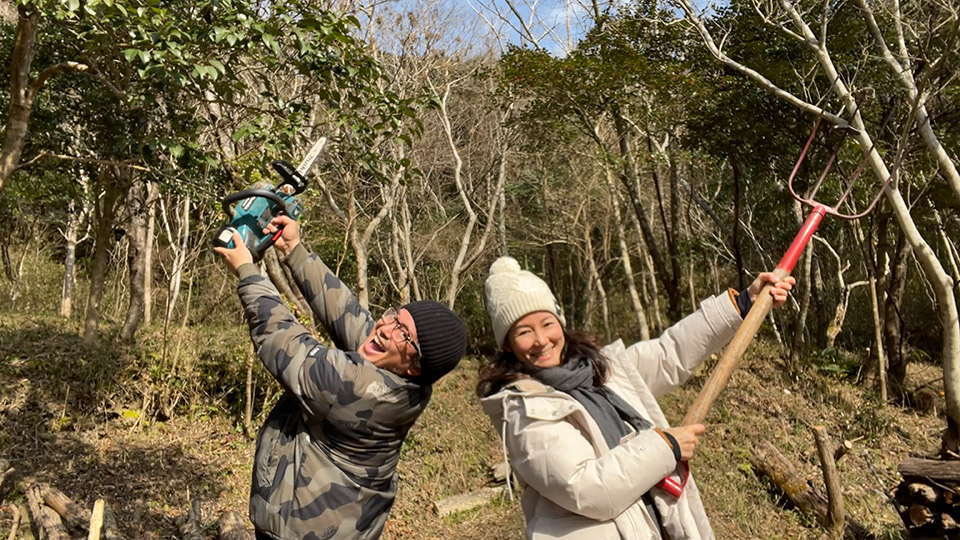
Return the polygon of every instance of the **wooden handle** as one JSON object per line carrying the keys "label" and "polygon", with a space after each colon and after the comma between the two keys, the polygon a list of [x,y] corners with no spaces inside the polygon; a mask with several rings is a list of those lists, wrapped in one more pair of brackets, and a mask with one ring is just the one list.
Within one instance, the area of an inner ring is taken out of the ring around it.
{"label": "wooden handle", "polygon": [[[743,354],[750,344],[772,307],[773,299],[769,291],[774,285],[769,283],[764,286],[740,327],[728,345],[717,365],[691,407],[683,421],[682,425],[688,425],[703,422],[715,400],[726,385],[729,378],[739,362]],[[790,275],[788,271],[778,267],[774,272],[780,282]]]}

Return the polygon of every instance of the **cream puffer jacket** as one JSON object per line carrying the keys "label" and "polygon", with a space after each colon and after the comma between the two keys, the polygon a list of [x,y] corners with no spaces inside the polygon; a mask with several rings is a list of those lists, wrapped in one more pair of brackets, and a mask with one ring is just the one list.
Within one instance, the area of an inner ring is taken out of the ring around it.
{"label": "cream puffer jacket", "polygon": [[[528,540],[584,540],[659,539],[656,523],[648,513],[641,497],[650,490],[669,540],[702,540],[714,538],[692,475],[678,500],[654,487],[663,478],[674,471],[677,465],[671,448],[654,429],[639,432],[613,449],[609,449],[595,421],[575,399],[530,378],[509,385],[504,390],[482,400],[483,406],[503,440],[505,453],[524,489],[521,502],[527,525]],[[656,426],[670,427],[655,399],[686,381],[697,366],[731,339],[742,320],[729,294],[721,294],[702,301],[700,309],[669,328],[660,338],[639,342],[627,348],[620,339],[601,349],[611,363],[608,386]]]}

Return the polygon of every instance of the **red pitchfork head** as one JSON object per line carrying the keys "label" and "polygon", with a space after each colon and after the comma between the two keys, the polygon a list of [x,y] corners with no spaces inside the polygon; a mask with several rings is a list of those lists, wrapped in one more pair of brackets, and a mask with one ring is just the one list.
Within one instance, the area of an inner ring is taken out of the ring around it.
{"label": "red pitchfork head", "polygon": [[840,141],[833,150],[824,169],[807,197],[799,195],[793,185],[794,179],[814,140],[819,128],[822,118],[818,118],[806,143],[788,179],[788,187],[793,197],[798,201],[813,208],[822,207],[826,213],[840,218],[852,220],[860,218],[871,212],[878,202],[884,191],[893,179],[893,173],[884,181],[877,194],[867,208],[861,212],[852,214],[840,213],[839,208],[848,198],[874,147],[864,152],[857,168],[849,178],[842,181],[845,190],[838,200],[832,205],[826,204],[816,200],[816,195],[835,162],[839,151],[847,135],[851,133],[855,134],[859,130],[847,124],[833,128],[845,131]]}

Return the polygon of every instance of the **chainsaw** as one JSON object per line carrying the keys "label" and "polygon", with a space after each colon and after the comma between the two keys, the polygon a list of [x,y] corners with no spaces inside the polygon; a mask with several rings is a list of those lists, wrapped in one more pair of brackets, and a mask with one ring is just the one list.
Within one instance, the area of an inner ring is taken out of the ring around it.
{"label": "chainsaw", "polygon": [[286,215],[296,221],[302,213],[302,207],[295,197],[307,187],[306,177],[318,158],[327,141],[326,137],[321,137],[314,145],[296,168],[284,160],[276,160],[270,163],[281,179],[280,184],[276,186],[264,181],[257,182],[246,189],[226,196],[221,201],[224,212],[231,217],[230,222],[219,229],[214,236],[213,245],[217,247],[234,248],[233,232],[237,232],[252,255],[255,263],[260,260],[268,248],[272,246],[282,234],[282,228],[271,234],[263,232],[275,216]]}

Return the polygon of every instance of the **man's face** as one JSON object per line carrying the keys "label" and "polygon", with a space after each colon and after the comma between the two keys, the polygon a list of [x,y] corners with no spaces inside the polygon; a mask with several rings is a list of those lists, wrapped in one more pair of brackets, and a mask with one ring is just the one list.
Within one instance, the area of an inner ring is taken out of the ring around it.
{"label": "man's face", "polygon": [[399,309],[389,308],[376,323],[372,331],[358,349],[358,353],[366,360],[381,368],[402,376],[415,376],[420,374],[418,345],[416,328],[412,315],[405,309]]}

